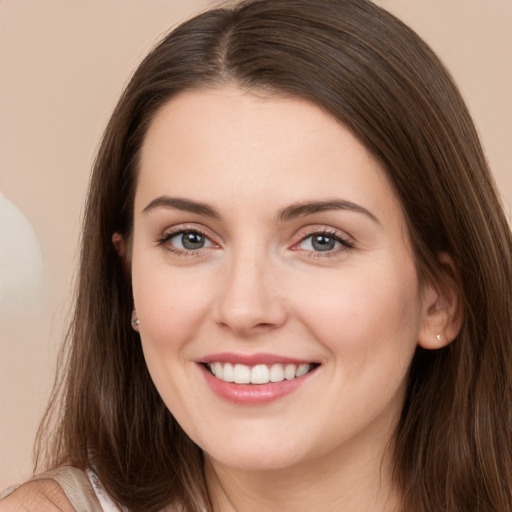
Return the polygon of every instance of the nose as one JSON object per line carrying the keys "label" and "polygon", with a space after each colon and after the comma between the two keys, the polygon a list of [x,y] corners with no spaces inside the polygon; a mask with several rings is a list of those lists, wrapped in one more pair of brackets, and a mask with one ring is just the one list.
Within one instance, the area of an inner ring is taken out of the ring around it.
{"label": "nose", "polygon": [[226,271],[222,276],[223,281],[216,305],[216,322],[240,337],[250,337],[270,331],[282,326],[287,320],[287,311],[283,291],[276,270],[267,257],[244,253],[232,258]]}

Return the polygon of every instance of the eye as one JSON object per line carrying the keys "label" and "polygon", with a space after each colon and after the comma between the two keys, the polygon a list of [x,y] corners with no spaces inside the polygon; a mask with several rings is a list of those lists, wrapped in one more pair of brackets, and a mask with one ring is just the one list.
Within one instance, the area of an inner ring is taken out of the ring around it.
{"label": "eye", "polygon": [[319,253],[335,253],[349,249],[354,247],[352,243],[334,232],[323,231],[321,232],[314,232],[304,237],[295,247],[297,249]]}
{"label": "eye", "polygon": [[160,245],[165,245],[170,250],[182,252],[194,251],[213,246],[214,245],[210,239],[203,233],[197,230],[187,229],[186,230],[176,231],[168,234],[158,241]]}
{"label": "eye", "polygon": [[323,234],[313,234],[302,240],[302,242],[298,245],[301,249],[318,251],[321,252],[330,251],[339,247],[342,244],[333,237]]}
{"label": "eye", "polygon": [[195,250],[200,249],[206,246],[211,245],[211,243],[204,234],[196,231],[187,231],[178,234],[174,236],[169,241],[178,248],[182,249],[191,250]]}

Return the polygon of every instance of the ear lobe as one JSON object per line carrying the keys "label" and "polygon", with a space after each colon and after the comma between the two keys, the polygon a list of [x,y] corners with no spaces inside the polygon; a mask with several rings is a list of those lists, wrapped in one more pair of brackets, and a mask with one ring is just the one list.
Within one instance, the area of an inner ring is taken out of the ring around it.
{"label": "ear lobe", "polygon": [[135,308],[132,311],[131,319],[131,323],[132,327],[135,332],[139,332],[139,328],[140,322],[137,316],[137,314]]}
{"label": "ear lobe", "polygon": [[423,291],[424,307],[418,340],[418,344],[423,348],[431,350],[438,349],[446,346],[454,340],[461,329],[463,318],[463,313],[460,301],[458,286],[454,277],[455,269],[452,258],[444,253],[439,258],[443,268],[437,283],[428,283]]}

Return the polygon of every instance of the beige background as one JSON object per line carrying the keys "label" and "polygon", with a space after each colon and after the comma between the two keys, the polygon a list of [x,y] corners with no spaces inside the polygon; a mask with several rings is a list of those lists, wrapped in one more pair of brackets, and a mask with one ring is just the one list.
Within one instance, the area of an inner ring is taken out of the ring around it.
{"label": "beige background", "polygon": [[[33,438],[51,386],[57,349],[61,342],[70,307],[71,285],[77,253],[76,249],[80,217],[89,171],[97,144],[110,112],[126,80],[142,57],[168,28],[213,2],[184,0],[151,1],[89,0],[0,0],[0,192],[21,210],[33,227],[40,247],[22,237],[19,229],[0,227],[0,247],[18,254],[16,261],[21,266],[25,258],[33,262],[31,269],[37,268],[39,248],[43,265],[40,279],[24,282],[15,270],[7,273],[12,282],[20,281],[19,291],[0,301],[0,489],[29,476]],[[379,4],[389,9],[417,30],[444,60],[459,83],[477,123],[501,192],[509,212],[512,196],[512,0],[379,0]]]}

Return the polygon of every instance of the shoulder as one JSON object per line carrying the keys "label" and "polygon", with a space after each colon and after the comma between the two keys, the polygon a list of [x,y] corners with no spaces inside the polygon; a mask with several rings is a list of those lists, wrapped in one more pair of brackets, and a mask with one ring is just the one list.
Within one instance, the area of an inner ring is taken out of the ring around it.
{"label": "shoulder", "polygon": [[60,485],[55,480],[49,479],[42,479],[34,481],[30,481],[16,489],[5,498],[0,501],[0,512],[18,512],[22,511],[31,512],[74,512],[74,508]]}
{"label": "shoulder", "polygon": [[71,512],[77,511],[98,512],[102,510],[95,493],[87,476],[82,470],[72,467],[62,467],[39,474],[9,494],[0,503],[0,512],[13,512],[17,511],[36,512],[52,512],[56,511]]}

